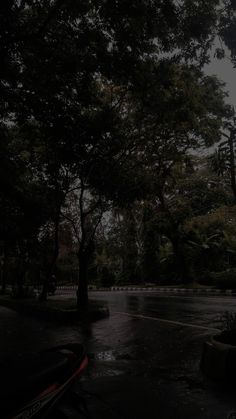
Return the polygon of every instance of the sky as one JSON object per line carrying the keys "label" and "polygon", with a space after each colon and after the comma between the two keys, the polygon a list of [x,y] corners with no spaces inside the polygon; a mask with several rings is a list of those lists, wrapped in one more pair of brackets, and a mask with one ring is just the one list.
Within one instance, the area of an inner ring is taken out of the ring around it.
{"label": "sky", "polygon": [[[226,98],[226,102],[234,106],[236,112],[236,68],[234,68],[230,60],[230,53],[226,51],[226,56],[224,59],[220,60],[214,57],[212,52],[211,63],[204,67],[204,72],[209,75],[216,75],[218,79],[222,81],[226,84],[224,90],[230,95]],[[197,150],[197,155],[205,156],[211,154],[217,146],[217,143],[211,147],[207,149],[202,149],[201,151]]]}
{"label": "sky", "polygon": [[230,55],[226,53],[226,58],[221,60],[220,60],[213,57],[212,56],[211,63],[205,67],[204,71],[209,75],[215,75],[221,80],[226,83],[225,90],[229,92],[229,96],[226,101],[232,105],[236,108],[236,68],[233,68],[233,66],[230,60],[229,56]]}

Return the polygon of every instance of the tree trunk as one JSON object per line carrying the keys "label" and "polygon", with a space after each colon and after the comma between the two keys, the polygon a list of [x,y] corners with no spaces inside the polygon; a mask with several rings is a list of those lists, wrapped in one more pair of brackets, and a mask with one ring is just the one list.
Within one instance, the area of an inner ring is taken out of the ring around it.
{"label": "tree trunk", "polygon": [[170,238],[172,244],[175,261],[175,267],[180,279],[183,283],[187,283],[191,282],[191,277],[187,264],[183,249],[182,248],[182,244],[180,239],[178,235],[175,235],[171,237]]}
{"label": "tree trunk", "polygon": [[233,129],[230,134],[229,140],[230,158],[230,169],[231,187],[232,189],[235,202],[236,202],[236,182],[235,165],[234,148],[235,132]]}
{"label": "tree trunk", "polygon": [[19,259],[17,271],[16,284],[17,287],[16,292],[16,297],[19,298],[23,298],[24,296],[24,286],[27,269],[26,255],[23,251],[19,256]]}
{"label": "tree trunk", "polygon": [[55,267],[58,258],[59,252],[59,231],[60,215],[60,211],[59,211],[56,218],[54,226],[54,247],[51,262],[47,270],[43,285],[43,288],[40,297],[39,296],[40,301],[46,301],[47,299],[49,288],[50,283]]}
{"label": "tree trunk", "polygon": [[23,270],[21,271],[17,274],[17,298],[23,298],[24,296],[24,287],[25,273]]}
{"label": "tree trunk", "polygon": [[28,270],[29,264],[29,259],[27,247],[28,246],[25,240],[24,240],[20,242],[19,241],[18,246],[17,264],[16,281],[16,297],[19,298],[23,298],[24,296],[24,287],[26,276]]}
{"label": "tree trunk", "polygon": [[7,265],[7,245],[5,241],[4,246],[2,258],[1,273],[1,294],[5,294],[6,292],[6,283]]}
{"label": "tree trunk", "polygon": [[78,286],[77,291],[77,306],[79,310],[86,308],[88,304],[88,274],[89,256],[88,251],[87,249],[83,250],[80,249],[79,254],[78,252],[79,270]]}

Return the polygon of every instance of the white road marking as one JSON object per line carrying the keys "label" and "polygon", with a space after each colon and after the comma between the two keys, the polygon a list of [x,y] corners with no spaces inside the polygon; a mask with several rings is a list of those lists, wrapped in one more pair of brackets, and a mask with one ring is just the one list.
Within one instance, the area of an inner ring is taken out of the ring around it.
{"label": "white road marking", "polygon": [[220,329],[202,326],[189,323],[185,323],[176,321],[168,320],[162,318],[146,316],[144,315],[139,315],[123,312],[115,312],[115,314],[117,314],[140,319],[156,321],[170,324],[187,327],[191,327],[192,328],[205,330],[209,331],[220,332]]}

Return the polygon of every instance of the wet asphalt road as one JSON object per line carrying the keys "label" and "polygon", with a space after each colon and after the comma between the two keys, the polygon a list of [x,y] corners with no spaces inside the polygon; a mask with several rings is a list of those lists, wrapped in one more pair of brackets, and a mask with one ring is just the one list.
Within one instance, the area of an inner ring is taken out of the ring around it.
{"label": "wet asphalt road", "polygon": [[[1,307],[0,349],[2,357],[19,352],[28,352],[73,340],[85,341],[90,358],[90,364],[82,385],[85,390],[91,418],[102,419],[128,418],[132,419],[147,418],[169,419],[174,418],[233,419],[236,408],[235,390],[227,388],[211,383],[202,376],[199,366],[203,342],[221,326],[221,318],[225,311],[236,312],[236,297],[214,297],[167,295],[159,295],[155,293],[127,292],[93,292],[91,298],[104,301],[109,305],[110,317],[89,325],[61,326],[26,318]],[[78,414],[73,414],[73,408],[66,411],[71,419],[79,418]],[[74,391],[80,390],[78,384]],[[68,298],[68,294],[60,298]]]}
{"label": "wet asphalt road", "polygon": [[[102,321],[94,326],[94,331],[88,343],[88,350],[95,355],[95,359],[90,368],[90,375],[95,381],[87,381],[88,388],[96,391],[100,390],[101,396],[115,407],[114,411],[121,414],[116,417],[169,419],[174,418],[209,418],[223,419],[236,417],[236,405],[235,390],[227,388],[211,383],[202,376],[199,367],[203,342],[210,336],[217,333],[217,329],[222,327],[222,321],[225,311],[236,312],[236,299],[232,297],[210,297],[166,295],[159,295],[154,293],[124,292],[115,293],[94,293],[93,297],[101,300],[108,301],[111,314],[110,318]],[[115,417],[103,412],[99,416],[96,402],[93,412],[95,418]]]}

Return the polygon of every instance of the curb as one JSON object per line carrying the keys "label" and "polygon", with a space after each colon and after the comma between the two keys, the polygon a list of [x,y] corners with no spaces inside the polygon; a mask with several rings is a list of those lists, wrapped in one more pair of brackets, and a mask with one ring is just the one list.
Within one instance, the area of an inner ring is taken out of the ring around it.
{"label": "curb", "polygon": [[24,304],[15,300],[0,300],[0,306],[8,308],[20,313],[30,316],[49,321],[56,321],[67,323],[76,323],[82,320],[87,320],[93,322],[110,316],[109,308],[101,305],[96,307],[89,306],[88,310],[84,312],[80,312],[76,309],[67,309],[61,308],[57,309],[52,307],[36,306],[33,304]]}
{"label": "curb", "polygon": [[236,290],[228,289],[227,290],[215,289],[208,288],[206,289],[196,288],[190,289],[192,288],[176,288],[156,287],[113,287],[109,288],[100,288],[92,291],[141,291],[148,292],[171,293],[184,294],[205,295],[226,295],[230,296],[235,294]]}
{"label": "curb", "polygon": [[[150,292],[166,293],[185,294],[203,295],[220,296],[229,296],[236,295],[236,289],[225,289],[227,290],[219,289],[207,288],[203,289],[199,288],[182,288],[154,287],[156,286],[150,287],[143,287],[121,286],[113,286],[111,287],[89,287],[89,292],[116,291],[122,291],[135,292],[137,291]],[[61,290],[64,294],[65,293],[78,290],[75,284],[74,286],[57,286],[56,293],[54,294],[59,294]]]}

